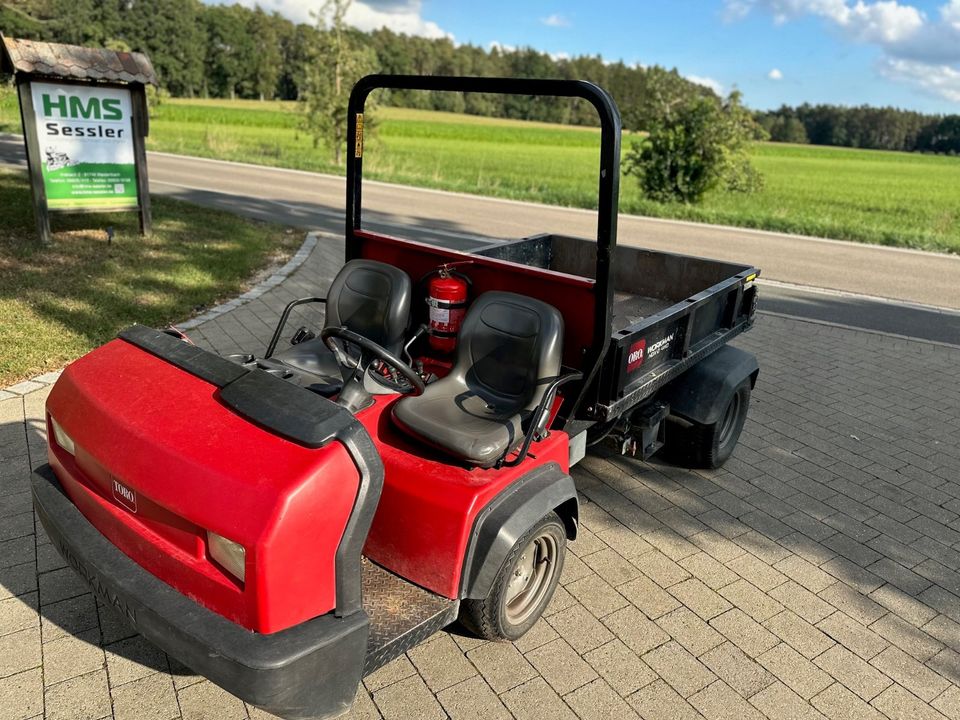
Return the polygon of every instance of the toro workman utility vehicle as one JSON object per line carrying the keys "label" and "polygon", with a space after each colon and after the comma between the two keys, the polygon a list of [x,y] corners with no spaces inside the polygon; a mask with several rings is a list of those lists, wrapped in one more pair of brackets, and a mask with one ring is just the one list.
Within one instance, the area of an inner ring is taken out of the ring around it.
{"label": "toro workman utility vehicle", "polygon": [[[754,323],[757,268],[616,245],[621,124],[616,104],[604,90],[585,82],[510,79],[370,76],[355,85],[349,105],[345,248],[347,260],[324,297],[291,302],[263,355],[217,356],[173,332],[135,326],[67,367],[47,399],[49,463],[33,475],[35,510],[55,546],[104,602],[117,609],[142,635],[191,668],[245,700],[286,718],[333,717],[350,708],[361,678],[455,620],[483,638],[517,640],[536,622],[551,599],[563,568],[565,545],[578,534],[578,498],[569,470],[601,439],[645,460],[662,448],[679,462],[714,467],[725,461],[738,440],[758,370],[754,356],[725,344]],[[467,253],[371,232],[361,222],[363,111],[368,93],[379,88],[558,96],[585,99],[597,109],[601,126],[596,242],[549,234],[491,244]],[[325,302],[323,328],[285,329],[294,306]]]}

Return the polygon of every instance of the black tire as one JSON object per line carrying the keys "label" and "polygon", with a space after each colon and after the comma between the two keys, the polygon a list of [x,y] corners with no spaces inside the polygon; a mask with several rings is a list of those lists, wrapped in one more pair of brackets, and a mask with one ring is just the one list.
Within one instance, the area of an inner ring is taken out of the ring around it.
{"label": "black tire", "polygon": [[692,423],[686,427],[672,421],[667,428],[668,457],[673,461],[686,467],[701,468],[719,468],[729,459],[737,444],[747,416],[751,393],[750,380],[745,380],[733,393],[718,422],[711,424]]}
{"label": "black tire", "polygon": [[[540,618],[551,601],[562,572],[566,543],[566,531],[562,521],[555,512],[549,512],[518,540],[506,558],[486,599],[466,599],[461,603],[460,622],[477,636],[490,640],[516,640],[523,636]],[[532,570],[526,582],[522,581],[524,570]],[[528,552],[536,553],[529,557]]]}

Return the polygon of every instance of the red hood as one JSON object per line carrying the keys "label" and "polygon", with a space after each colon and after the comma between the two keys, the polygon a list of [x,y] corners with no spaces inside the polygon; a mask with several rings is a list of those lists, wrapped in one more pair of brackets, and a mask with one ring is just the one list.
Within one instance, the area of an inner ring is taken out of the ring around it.
{"label": "red hood", "polygon": [[[69,366],[50,394],[46,409],[76,443],[76,461],[51,441],[51,461],[72,500],[103,533],[142,566],[199,602],[253,629],[268,633],[330,610],[335,604],[334,556],[357,494],[359,475],[344,448],[335,442],[319,449],[309,449],[271,433],[238,416],[218,400],[218,388],[122,340],[115,340]],[[242,586],[208,559],[206,551],[206,529],[244,545],[247,555],[246,582]],[[136,493],[136,510],[115,495],[113,480]]]}

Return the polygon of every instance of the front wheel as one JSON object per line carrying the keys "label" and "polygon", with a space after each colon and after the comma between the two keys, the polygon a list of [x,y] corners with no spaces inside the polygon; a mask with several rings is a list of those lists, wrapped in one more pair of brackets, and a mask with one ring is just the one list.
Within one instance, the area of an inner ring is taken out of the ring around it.
{"label": "front wheel", "polygon": [[563,523],[556,513],[550,512],[518,540],[504,562],[486,599],[465,599],[461,605],[460,620],[465,626],[479,636],[489,640],[517,640],[527,632],[540,618],[552,598],[562,572],[566,542],[566,533]]}
{"label": "front wheel", "polygon": [[736,446],[745,422],[749,406],[751,391],[749,380],[745,380],[734,391],[717,422],[710,424],[693,423],[686,427],[682,427],[677,423],[671,423],[667,430],[667,443],[670,458],[676,462],[689,467],[719,468],[728,460]]}

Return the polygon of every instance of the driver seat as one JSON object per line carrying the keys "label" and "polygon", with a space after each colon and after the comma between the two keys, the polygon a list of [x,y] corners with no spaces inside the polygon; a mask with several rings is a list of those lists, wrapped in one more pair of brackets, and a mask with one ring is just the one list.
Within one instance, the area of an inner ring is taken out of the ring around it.
{"label": "driver seat", "polygon": [[[410,319],[412,284],[410,278],[403,270],[379,261],[364,259],[355,259],[346,263],[334,279],[326,297],[325,327],[345,327],[371,340],[397,355],[401,353]],[[342,385],[341,369],[336,357],[319,337],[296,344],[271,357],[294,369],[319,377],[316,384],[337,392]]]}
{"label": "driver seat", "polygon": [[529,419],[540,403],[546,390],[560,373],[563,342],[563,320],[556,308],[538,300],[509,292],[492,291],[480,295],[471,306],[460,329],[455,366],[447,376],[428,385],[422,395],[402,399],[395,404],[392,415],[397,426],[417,439],[471,465],[493,467],[524,439],[523,423]]}

